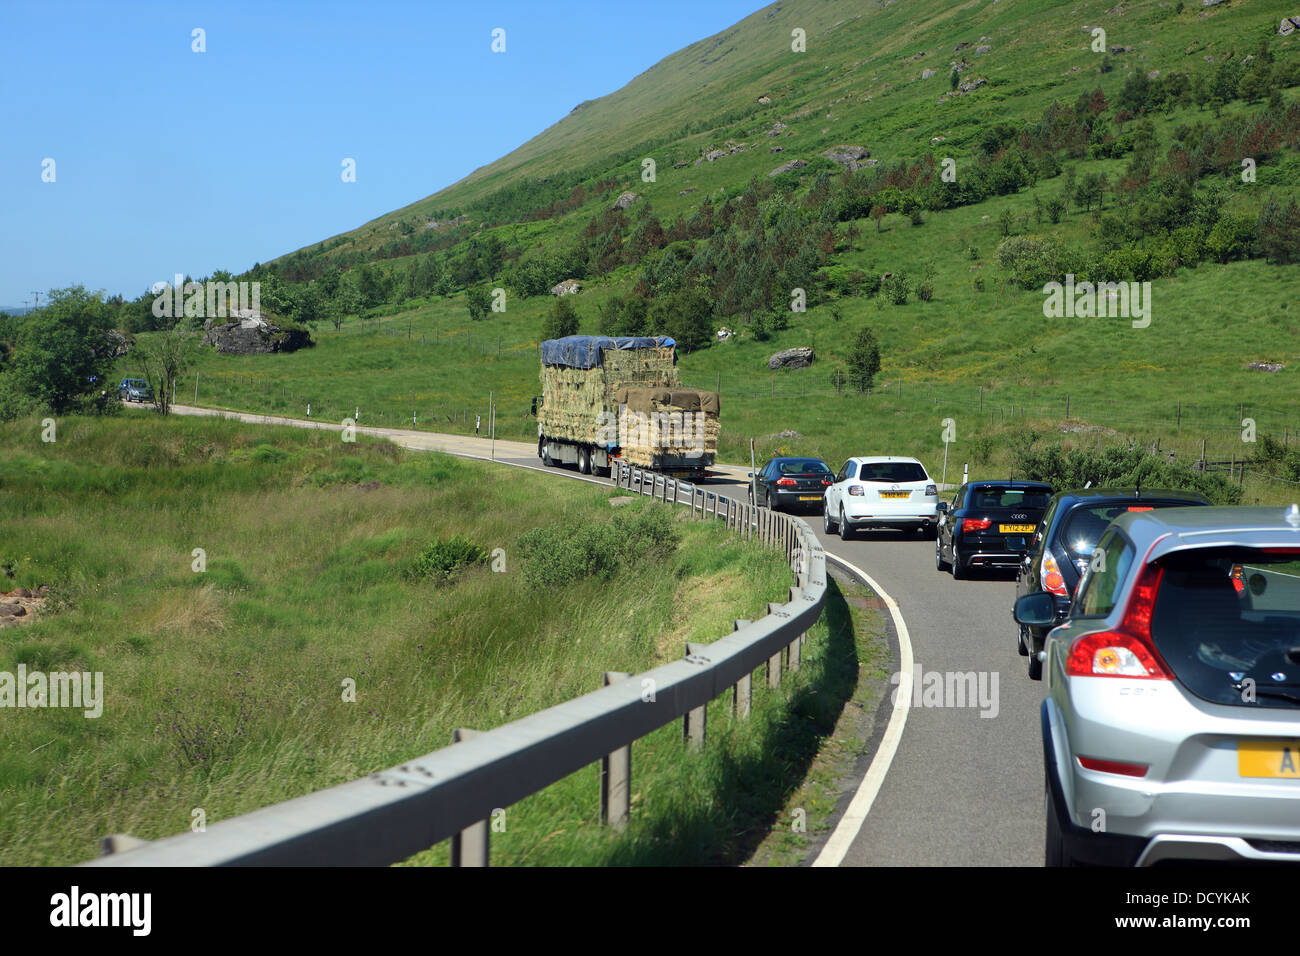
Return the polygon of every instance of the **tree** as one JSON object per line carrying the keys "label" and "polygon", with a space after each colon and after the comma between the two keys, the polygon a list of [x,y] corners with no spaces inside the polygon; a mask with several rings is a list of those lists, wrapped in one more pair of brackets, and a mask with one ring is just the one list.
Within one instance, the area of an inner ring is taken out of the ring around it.
{"label": "tree", "polygon": [[710,345],[713,337],[712,303],[708,295],[697,285],[686,285],[664,299],[657,300],[651,308],[649,322],[655,332],[673,337],[681,351],[688,353]]}
{"label": "tree", "polygon": [[869,327],[863,327],[856,336],[851,347],[848,359],[848,382],[861,393],[869,392],[874,380],[880,369],[880,351],[875,335]]}
{"label": "tree", "polygon": [[543,320],[542,329],[542,339],[555,339],[577,334],[579,329],[579,318],[576,310],[566,296],[556,297],[551,309]]}
{"label": "tree", "polygon": [[466,290],[466,305],[472,320],[477,321],[482,320],[491,309],[492,303],[492,293],[487,287],[475,286]]}
{"label": "tree", "polygon": [[877,204],[871,210],[871,218],[875,221],[878,234],[882,229],[882,223],[887,211],[883,205]]}
{"label": "tree", "polygon": [[112,311],[99,293],[89,292],[82,286],[51,290],[48,305],[26,317],[19,329],[13,351],[6,365],[6,373],[19,391],[38,404],[60,414],[73,410],[89,396],[107,389],[107,378],[115,361],[112,348],[108,346],[106,336],[112,326]]}
{"label": "tree", "polygon": [[157,332],[145,343],[137,346],[135,354],[153,393],[154,406],[163,417],[170,413],[171,402],[175,387],[183,373],[193,364],[198,341],[198,333],[182,318]]}
{"label": "tree", "polygon": [[334,326],[336,331],[340,330],[346,317],[358,315],[363,307],[353,274],[349,273],[341,278],[335,294],[326,305],[325,313]]}

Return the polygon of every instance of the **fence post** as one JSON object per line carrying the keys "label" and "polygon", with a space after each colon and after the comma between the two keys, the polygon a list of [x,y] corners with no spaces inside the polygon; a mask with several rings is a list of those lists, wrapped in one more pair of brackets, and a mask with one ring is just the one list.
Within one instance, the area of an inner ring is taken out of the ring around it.
{"label": "fence post", "polygon": [[[747,672],[733,687],[733,716],[744,720],[750,715],[752,703],[752,672]],[[733,631],[737,631],[751,623],[751,620],[738,619],[733,621]]]}
{"label": "fence post", "polygon": [[[489,863],[489,829],[487,820],[481,820],[451,837],[451,867],[487,867]],[[479,732],[465,728],[456,728],[452,734],[452,744],[458,743],[476,736]]]}
{"label": "fence post", "polygon": [[[600,820],[603,825],[621,828],[628,822],[630,807],[630,767],[631,745],[629,744],[603,757],[601,762],[600,783]],[[603,678],[604,687],[630,678],[632,674],[625,672],[605,672]]]}
{"label": "fence post", "polygon": [[[706,737],[707,703],[690,710],[683,716],[683,742],[695,748],[703,747]],[[685,647],[688,658],[708,646],[687,641]]]}

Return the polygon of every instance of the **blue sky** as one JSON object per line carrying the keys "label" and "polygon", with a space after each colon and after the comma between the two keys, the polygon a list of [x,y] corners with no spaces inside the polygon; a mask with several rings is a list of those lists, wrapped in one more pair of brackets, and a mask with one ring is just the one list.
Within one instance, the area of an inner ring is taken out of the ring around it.
{"label": "blue sky", "polygon": [[[33,292],[76,284],[132,297],[179,271],[201,277],[220,267],[234,271],[350,229],[452,183],[517,146],[566,115],[579,102],[612,92],[665,56],[738,21],[762,6],[761,0],[631,3],[293,2],[29,2],[0,1],[0,307],[19,305]],[[356,159],[357,182],[343,184],[340,174],[344,157]],[[491,53],[492,29],[506,30],[506,53]],[[205,30],[206,53],[192,52],[194,28]],[[54,183],[41,181],[45,159],[54,159]]]}

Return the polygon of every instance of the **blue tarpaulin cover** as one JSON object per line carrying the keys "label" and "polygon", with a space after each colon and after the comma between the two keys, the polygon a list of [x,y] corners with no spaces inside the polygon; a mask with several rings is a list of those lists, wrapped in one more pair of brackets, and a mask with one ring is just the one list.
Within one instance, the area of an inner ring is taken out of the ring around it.
{"label": "blue tarpaulin cover", "polygon": [[583,335],[575,335],[562,338],[543,341],[540,346],[542,364],[587,369],[601,365],[601,349],[635,349],[661,347],[673,347],[675,360],[675,340],[665,336],[643,337],[618,337]]}

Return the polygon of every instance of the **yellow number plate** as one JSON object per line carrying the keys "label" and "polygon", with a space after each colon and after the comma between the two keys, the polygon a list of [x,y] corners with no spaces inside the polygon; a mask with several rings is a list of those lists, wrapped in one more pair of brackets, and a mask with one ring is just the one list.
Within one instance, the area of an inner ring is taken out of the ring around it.
{"label": "yellow number plate", "polygon": [[999,524],[999,533],[1032,533],[1036,526],[1031,524]]}
{"label": "yellow number plate", "polygon": [[1300,740],[1240,740],[1238,744],[1238,763],[1239,775],[1245,777],[1300,778]]}
{"label": "yellow number plate", "polygon": [[883,499],[905,499],[910,497],[910,492],[880,492],[880,497]]}
{"label": "yellow number plate", "polygon": [[817,501],[822,499],[822,496],[818,495],[813,496],[799,496],[798,500],[803,501]]}

